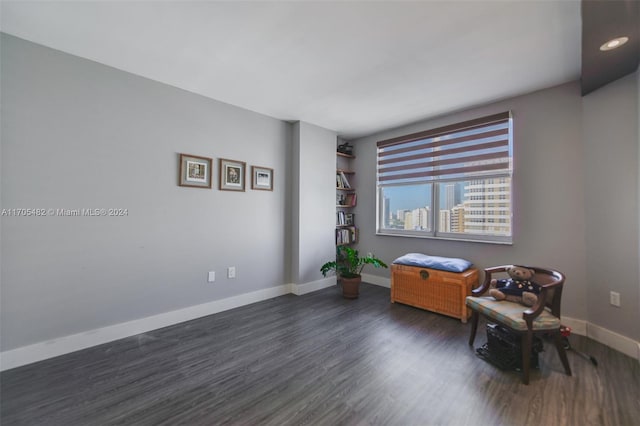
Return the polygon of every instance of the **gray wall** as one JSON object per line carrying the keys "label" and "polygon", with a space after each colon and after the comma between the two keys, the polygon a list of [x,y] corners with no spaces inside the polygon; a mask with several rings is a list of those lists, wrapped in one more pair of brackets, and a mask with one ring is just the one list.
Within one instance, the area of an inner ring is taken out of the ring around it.
{"label": "gray wall", "polygon": [[[355,167],[360,182],[356,212],[360,233],[359,247],[364,251],[371,251],[389,263],[406,252],[422,252],[427,254],[467,258],[480,268],[510,263],[535,265],[557,269],[568,275],[563,306],[564,314],[576,318],[585,319],[587,315],[586,304],[586,270],[583,149],[581,137],[581,98],[578,83],[564,85],[396,129],[354,141],[356,154]],[[376,141],[500,112],[511,109],[514,119],[514,154],[515,172],[513,180],[514,226],[514,242],[511,246],[429,239],[409,238],[375,235],[375,175]],[[389,270],[370,269],[368,273],[389,276]]]}
{"label": "gray wall", "polygon": [[336,133],[326,129],[303,122],[296,122],[293,128],[293,158],[292,207],[293,211],[292,232],[294,236],[292,244],[294,254],[292,258],[292,282],[298,284],[321,280],[320,267],[325,261],[335,258],[335,245],[333,237],[333,229],[335,229],[335,195]]}
{"label": "gray wall", "polygon": [[[607,85],[583,98],[583,110],[585,157],[585,198],[587,231],[587,295],[588,317],[590,322],[640,341],[640,277],[638,269],[640,254],[638,246],[640,233],[639,220],[639,181],[638,78],[637,73],[625,77]],[[621,308],[614,307],[609,304],[609,291],[620,292]]]}
{"label": "gray wall", "polygon": [[[75,333],[288,283],[290,244],[288,195],[286,185],[292,125],[37,45],[3,34],[1,39],[2,149],[1,180],[2,184],[1,203],[3,208],[127,208],[127,217],[1,217],[2,244],[1,275],[2,288],[1,313],[2,351]],[[229,158],[275,169],[274,191],[229,192],[215,189],[192,189],[177,186],[179,152],[215,157],[214,173],[218,173],[217,158]],[[237,267],[237,279],[227,280],[225,270],[229,266]],[[207,271],[217,271],[217,283],[207,283]],[[333,224],[325,232],[330,240]]]}

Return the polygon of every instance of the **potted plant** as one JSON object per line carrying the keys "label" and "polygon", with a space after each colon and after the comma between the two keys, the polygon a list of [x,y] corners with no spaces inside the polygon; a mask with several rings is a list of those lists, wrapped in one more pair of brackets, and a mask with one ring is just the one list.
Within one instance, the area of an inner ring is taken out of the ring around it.
{"label": "potted plant", "polygon": [[343,297],[352,299],[357,298],[359,294],[359,287],[362,279],[361,274],[362,269],[367,265],[372,265],[377,268],[382,267],[387,268],[388,266],[381,260],[370,254],[364,257],[360,257],[358,251],[348,246],[338,246],[337,251],[336,260],[327,262],[323,265],[320,270],[325,278],[329,271],[335,270],[343,286]]}

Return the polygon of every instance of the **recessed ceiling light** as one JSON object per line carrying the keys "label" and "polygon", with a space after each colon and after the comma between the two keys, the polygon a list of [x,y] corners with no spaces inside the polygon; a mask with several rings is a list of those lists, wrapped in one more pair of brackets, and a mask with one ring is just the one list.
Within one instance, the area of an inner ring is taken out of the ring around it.
{"label": "recessed ceiling light", "polygon": [[621,46],[626,43],[629,39],[628,37],[622,36],[624,37],[619,37],[608,41],[601,46],[600,45],[600,50],[603,51],[607,51],[615,49]]}

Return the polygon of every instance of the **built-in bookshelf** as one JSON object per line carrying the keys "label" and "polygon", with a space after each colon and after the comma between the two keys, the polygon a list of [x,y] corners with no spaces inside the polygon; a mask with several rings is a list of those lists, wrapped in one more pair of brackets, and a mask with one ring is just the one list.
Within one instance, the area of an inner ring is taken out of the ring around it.
{"label": "built-in bookshelf", "polygon": [[357,243],[358,231],[355,225],[355,216],[352,210],[357,205],[357,196],[354,184],[355,172],[351,170],[351,160],[355,159],[354,155],[341,152],[337,152],[336,183],[336,222],[335,237],[336,245],[347,245]]}

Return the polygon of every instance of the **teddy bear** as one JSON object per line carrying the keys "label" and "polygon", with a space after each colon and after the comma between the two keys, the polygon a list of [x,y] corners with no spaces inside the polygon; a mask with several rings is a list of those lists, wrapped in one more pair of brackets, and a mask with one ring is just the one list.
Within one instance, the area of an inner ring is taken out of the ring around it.
{"label": "teddy bear", "polygon": [[489,295],[500,301],[505,300],[520,303],[526,306],[533,306],[537,301],[541,290],[541,286],[530,279],[536,274],[534,270],[522,266],[512,265],[505,269],[511,279],[492,279],[490,282],[490,288]]}

